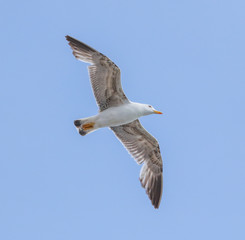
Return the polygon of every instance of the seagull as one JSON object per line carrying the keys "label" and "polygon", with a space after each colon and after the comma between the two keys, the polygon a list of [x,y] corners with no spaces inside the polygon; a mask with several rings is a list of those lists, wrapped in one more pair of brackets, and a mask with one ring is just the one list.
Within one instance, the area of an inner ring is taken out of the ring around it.
{"label": "seagull", "polygon": [[91,84],[96,101],[99,108],[99,112],[97,115],[86,118],[75,120],[74,124],[80,135],[84,136],[100,128],[109,127],[131,155],[135,159],[138,164],[143,164],[140,173],[140,181],[143,188],[145,188],[146,192],[154,207],[159,209],[162,193],[163,180],[162,171],[162,160],[159,145],[155,138],[145,130],[138,119],[140,117],[152,114],[162,114],[161,112],[154,109],[151,105],[138,103],[130,101],[126,96],[123,91],[121,84],[120,70],[117,65],[106,56],[80,41],[67,35],[66,38],[73,51],[73,55],[79,60],[91,64],[88,68]]}

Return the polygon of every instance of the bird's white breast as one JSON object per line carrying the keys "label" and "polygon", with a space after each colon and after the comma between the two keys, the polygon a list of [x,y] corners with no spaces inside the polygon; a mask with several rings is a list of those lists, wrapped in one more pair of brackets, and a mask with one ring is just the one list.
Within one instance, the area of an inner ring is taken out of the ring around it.
{"label": "bird's white breast", "polygon": [[95,120],[97,128],[113,126],[117,126],[125,124],[133,121],[137,119],[141,116],[142,116],[141,111],[137,106],[136,104],[132,103],[128,103],[117,107],[112,107],[101,112],[97,115]]}

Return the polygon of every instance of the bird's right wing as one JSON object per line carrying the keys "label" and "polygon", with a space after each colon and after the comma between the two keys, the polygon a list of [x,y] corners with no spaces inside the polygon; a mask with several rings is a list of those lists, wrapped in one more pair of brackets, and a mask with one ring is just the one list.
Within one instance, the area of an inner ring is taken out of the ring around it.
{"label": "bird's right wing", "polygon": [[123,91],[121,84],[120,73],[120,69],[106,56],[85,44],[67,35],[66,38],[73,51],[74,56],[81,61],[93,64],[88,67],[89,71],[90,79],[93,91],[98,105],[101,111],[111,107],[118,106],[125,103],[129,102]]}
{"label": "bird's right wing", "polygon": [[163,178],[162,173],[162,160],[159,145],[156,139],[144,129],[138,119],[132,122],[121,126],[111,127],[117,137],[122,143],[131,155],[134,157],[138,164],[144,163],[140,173],[140,180],[142,185],[146,190],[146,192],[155,208],[158,208],[160,204],[162,193]]}

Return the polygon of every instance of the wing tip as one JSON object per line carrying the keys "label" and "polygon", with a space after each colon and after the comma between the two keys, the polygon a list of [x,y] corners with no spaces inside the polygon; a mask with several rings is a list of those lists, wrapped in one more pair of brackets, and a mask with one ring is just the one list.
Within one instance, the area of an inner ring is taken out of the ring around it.
{"label": "wing tip", "polygon": [[162,171],[157,177],[156,175],[153,179],[153,176],[150,177],[149,175],[143,178],[139,178],[140,181],[143,188],[145,188],[147,194],[151,202],[155,209],[158,209],[160,205],[162,196],[163,186],[163,178]]}
{"label": "wing tip", "polygon": [[96,50],[84,43],[68,35],[65,36],[65,37],[67,41],[68,41],[70,46],[75,47],[82,50],[93,52],[97,52]]}
{"label": "wing tip", "polygon": [[72,43],[75,44],[73,43],[79,42],[81,42],[76,39],[68,35],[65,36],[65,37],[68,42],[68,43],[72,48]]}
{"label": "wing tip", "polygon": [[155,209],[158,209],[160,205],[162,197],[163,185],[163,176],[161,172],[159,179],[158,177],[158,181],[157,194],[157,197],[158,195],[157,199],[155,199],[154,203],[152,200],[152,203]]}
{"label": "wing tip", "polygon": [[68,35],[65,36],[65,37],[68,42],[68,43],[73,51],[73,55],[78,59],[85,62],[92,63],[94,62],[93,58],[93,54],[97,51],[84,43]]}
{"label": "wing tip", "polygon": [[65,37],[68,42],[71,37],[68,35],[65,36]]}

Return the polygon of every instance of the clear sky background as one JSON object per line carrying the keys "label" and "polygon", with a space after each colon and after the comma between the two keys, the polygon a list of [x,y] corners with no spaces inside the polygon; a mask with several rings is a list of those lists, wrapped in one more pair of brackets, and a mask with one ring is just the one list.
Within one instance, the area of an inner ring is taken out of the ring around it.
{"label": "clear sky background", "polygon": [[[1,1],[0,12],[0,27],[1,31],[0,46],[0,109],[1,113],[0,158],[0,239],[5,240],[129,239],[200,240],[229,239],[241,240],[245,239],[245,97],[245,1],[208,0],[166,1],[86,1],[64,0],[16,1]],[[109,56],[121,69],[123,88],[129,99],[138,102],[149,103],[165,114],[143,117],[141,121],[145,128],[158,139],[164,161],[164,192],[159,210],[153,208],[138,179],[140,168],[129,155],[110,130],[103,129],[83,137],[78,134],[72,120],[96,114],[98,110],[90,86],[86,64],[76,60],[65,39],[67,33]]]}

